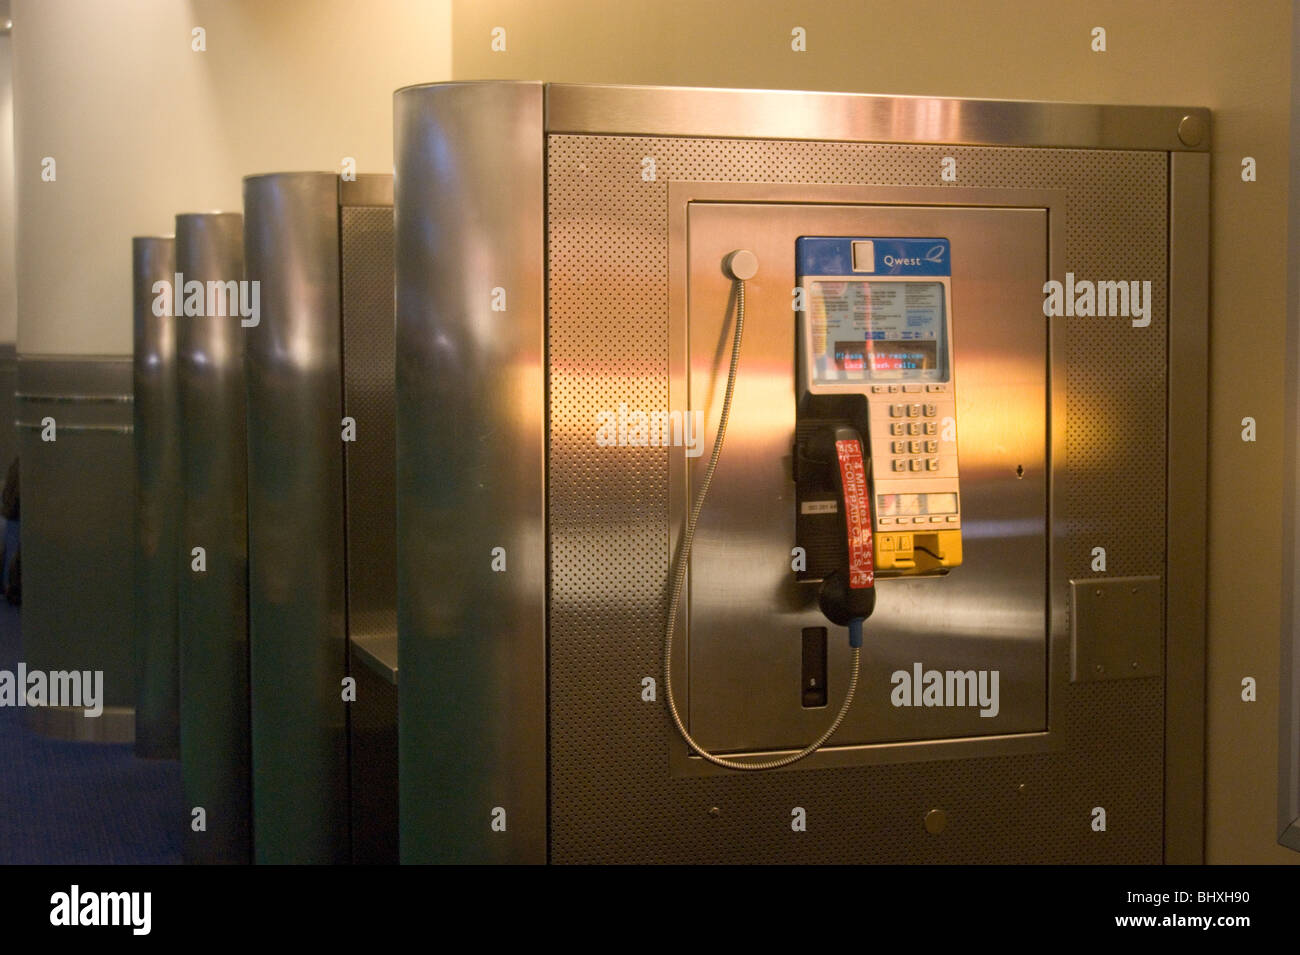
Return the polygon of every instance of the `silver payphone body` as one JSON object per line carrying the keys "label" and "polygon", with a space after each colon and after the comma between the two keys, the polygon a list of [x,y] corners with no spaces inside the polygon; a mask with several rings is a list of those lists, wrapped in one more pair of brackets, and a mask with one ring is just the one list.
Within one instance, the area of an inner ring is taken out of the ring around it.
{"label": "silver payphone body", "polygon": [[[1194,861],[1200,858],[1203,627],[1205,291],[1208,115],[1203,109],[1114,107],[809,93],[498,83],[413,86],[395,95],[401,824],[404,861],[601,862]],[[817,594],[837,566],[864,572],[867,529],[876,608],[864,624],[857,694],[832,735],[804,759],[780,769],[746,773],[701,759],[704,750],[735,762],[778,762],[820,738],[848,689],[852,650]],[[1150,282],[1149,317],[1044,313],[1048,287],[1074,281]],[[826,469],[848,428],[858,433],[869,525],[848,522],[844,474]],[[666,710],[664,671],[670,672],[688,746]],[[739,249],[758,263],[743,279],[723,265]],[[684,578],[666,657],[670,596],[679,566]],[[682,539],[706,484],[688,555]],[[1109,813],[1104,834],[1091,826],[1095,806]],[[791,829],[794,807],[817,824]]]}

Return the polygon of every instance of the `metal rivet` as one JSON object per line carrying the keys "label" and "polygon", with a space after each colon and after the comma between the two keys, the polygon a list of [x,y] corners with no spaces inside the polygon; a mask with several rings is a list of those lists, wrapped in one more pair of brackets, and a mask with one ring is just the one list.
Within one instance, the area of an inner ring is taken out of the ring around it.
{"label": "metal rivet", "polygon": [[1103,591],[1100,587],[1094,590],[1095,596],[1099,597],[1103,597]]}
{"label": "metal rivet", "polygon": [[1182,117],[1178,126],[1178,137],[1183,144],[1189,146],[1197,146],[1203,141],[1206,131],[1205,124],[1199,116],[1189,114]]}
{"label": "metal rivet", "polygon": [[1104,672],[1104,666],[1100,664],[1096,664],[1094,668],[1096,672],[1100,674]]}
{"label": "metal rivet", "polygon": [[924,816],[924,824],[927,831],[932,834],[937,834],[943,831],[946,826],[946,813],[941,809],[932,809]]}
{"label": "metal rivet", "polygon": [[709,808],[708,813],[711,816],[716,818],[720,816],[720,807],[714,806]]}
{"label": "metal rivet", "polygon": [[1022,794],[1026,793],[1026,786],[1023,782],[1017,786],[1017,793]]}

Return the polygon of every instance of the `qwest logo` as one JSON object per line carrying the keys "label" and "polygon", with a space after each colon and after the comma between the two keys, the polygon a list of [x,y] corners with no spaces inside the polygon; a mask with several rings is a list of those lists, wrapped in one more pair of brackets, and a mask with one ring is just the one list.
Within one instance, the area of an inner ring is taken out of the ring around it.
{"label": "qwest logo", "polygon": [[122,892],[81,892],[78,885],[73,884],[68,892],[56,892],[51,897],[50,923],[54,926],[131,926],[133,935],[148,935],[151,930],[151,893],[146,891]]}
{"label": "qwest logo", "polygon": [[211,280],[205,283],[195,280],[186,281],[182,273],[174,273],[174,283],[164,279],[154,282],[151,289],[155,296],[152,306],[153,314],[158,317],[170,315],[189,317],[241,317],[241,327],[256,327],[260,321],[260,281]]}

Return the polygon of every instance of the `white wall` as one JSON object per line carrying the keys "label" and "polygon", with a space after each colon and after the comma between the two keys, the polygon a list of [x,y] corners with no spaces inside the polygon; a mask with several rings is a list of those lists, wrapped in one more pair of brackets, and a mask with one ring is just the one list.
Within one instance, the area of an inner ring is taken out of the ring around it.
{"label": "white wall", "polygon": [[[359,172],[392,171],[392,91],[406,84],[451,79],[450,0],[213,0],[13,0],[13,57],[18,353],[25,355],[118,355],[131,353],[131,236],[172,233],[175,212],[241,208],[242,176],[273,171],[337,169],[343,156],[355,156]],[[206,29],[206,52],[191,51],[191,29]],[[55,158],[57,181],[42,182],[42,158]],[[0,311],[3,306],[3,269],[0,265]]]}

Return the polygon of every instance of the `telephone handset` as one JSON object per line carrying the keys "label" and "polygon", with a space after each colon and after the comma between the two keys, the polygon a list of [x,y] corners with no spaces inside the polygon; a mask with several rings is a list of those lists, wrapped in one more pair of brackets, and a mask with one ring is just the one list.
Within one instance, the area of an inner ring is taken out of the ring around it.
{"label": "telephone handset", "polygon": [[[843,425],[823,429],[814,439],[814,454],[830,461],[830,470],[838,507],[843,515],[843,535],[837,535],[840,545],[835,568],[823,579],[819,592],[819,607],[828,619],[839,626],[849,626],[854,619],[863,620],[874,611],[875,601],[872,525],[866,466],[868,462],[861,437],[853,427]],[[860,647],[860,628],[851,634],[851,645]]]}

